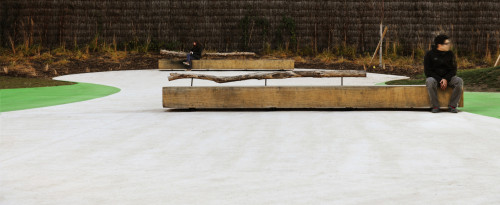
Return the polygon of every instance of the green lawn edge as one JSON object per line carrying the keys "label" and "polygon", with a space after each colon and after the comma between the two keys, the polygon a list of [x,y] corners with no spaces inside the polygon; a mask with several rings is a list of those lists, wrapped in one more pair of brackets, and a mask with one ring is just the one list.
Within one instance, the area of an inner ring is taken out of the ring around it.
{"label": "green lawn edge", "polygon": [[[500,119],[500,93],[490,92],[464,92],[464,107],[460,110],[467,112],[496,118]],[[388,85],[384,82],[382,83],[378,83],[375,85]]]}
{"label": "green lawn edge", "polygon": [[0,89],[0,112],[4,112],[37,108],[52,106],[77,102],[84,101],[107,96],[121,91],[119,88],[109,86],[87,83],[77,83],[73,85],[56,86],[46,87],[24,88],[4,89]]}
{"label": "green lawn edge", "polygon": [[492,117],[500,119],[500,93],[486,92],[464,92],[464,107],[460,110],[476,114]]}

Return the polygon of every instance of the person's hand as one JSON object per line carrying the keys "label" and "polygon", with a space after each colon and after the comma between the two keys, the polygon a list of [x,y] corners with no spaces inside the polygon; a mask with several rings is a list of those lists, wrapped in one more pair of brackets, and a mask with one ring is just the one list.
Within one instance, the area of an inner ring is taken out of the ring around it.
{"label": "person's hand", "polygon": [[443,78],[440,82],[440,86],[442,90],[445,90],[447,87],[447,80]]}

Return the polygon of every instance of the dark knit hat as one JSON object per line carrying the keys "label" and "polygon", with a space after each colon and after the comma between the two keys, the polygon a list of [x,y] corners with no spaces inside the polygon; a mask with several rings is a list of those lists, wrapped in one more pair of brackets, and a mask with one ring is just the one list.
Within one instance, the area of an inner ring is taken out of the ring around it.
{"label": "dark knit hat", "polygon": [[437,46],[439,44],[444,44],[444,42],[447,41],[445,40],[450,38],[446,35],[442,34],[441,34],[437,36],[436,36],[434,40],[434,44]]}

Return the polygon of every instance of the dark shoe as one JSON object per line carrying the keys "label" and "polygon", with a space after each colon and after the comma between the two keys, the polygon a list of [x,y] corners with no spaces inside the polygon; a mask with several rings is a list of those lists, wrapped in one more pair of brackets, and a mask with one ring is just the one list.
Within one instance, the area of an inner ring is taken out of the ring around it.
{"label": "dark shoe", "polygon": [[448,108],[449,112],[454,113],[458,113],[458,109],[456,107],[452,106],[448,106]]}
{"label": "dark shoe", "polygon": [[433,107],[431,111],[433,113],[439,113],[440,112],[440,108],[438,107]]}

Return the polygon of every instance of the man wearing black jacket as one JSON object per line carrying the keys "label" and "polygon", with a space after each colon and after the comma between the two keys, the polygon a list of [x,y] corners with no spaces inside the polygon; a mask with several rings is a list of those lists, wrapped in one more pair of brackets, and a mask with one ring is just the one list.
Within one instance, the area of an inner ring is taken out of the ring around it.
{"label": "man wearing black jacket", "polygon": [[201,59],[202,55],[203,47],[196,41],[194,41],[193,44],[193,46],[189,53],[187,55],[187,61],[183,63],[188,66],[192,66],[191,65],[193,59],[197,60]]}
{"label": "man wearing black jacket", "polygon": [[451,43],[449,39],[446,35],[438,35],[434,41],[435,44],[430,51],[427,52],[424,58],[424,70],[426,78],[426,84],[432,107],[432,113],[438,113],[440,107],[437,95],[437,88],[438,82],[441,89],[444,90],[449,86],[453,88],[453,91],[448,106],[448,110],[453,113],[458,113],[457,107],[462,94],[463,84],[463,80],[456,76],[457,70],[457,66],[454,53],[450,51]]}

